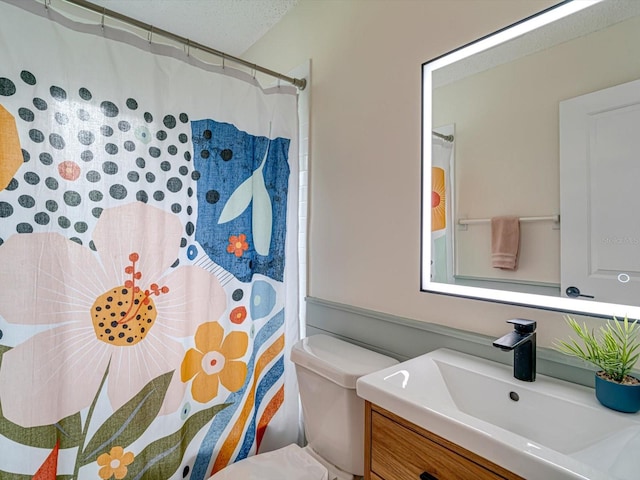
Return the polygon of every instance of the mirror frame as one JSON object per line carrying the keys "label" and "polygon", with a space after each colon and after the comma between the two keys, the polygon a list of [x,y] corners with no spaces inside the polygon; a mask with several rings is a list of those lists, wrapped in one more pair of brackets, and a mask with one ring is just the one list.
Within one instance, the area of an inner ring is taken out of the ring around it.
{"label": "mirror frame", "polygon": [[432,141],[432,72],[438,69],[513,39],[533,30],[594,5],[604,0],[567,0],[445,54],[426,62],[422,66],[422,156],[421,215],[421,280],[420,291],[426,292],[527,307],[606,318],[617,317],[640,318],[640,307],[553,296],[440,283],[431,281],[431,210],[430,206]]}

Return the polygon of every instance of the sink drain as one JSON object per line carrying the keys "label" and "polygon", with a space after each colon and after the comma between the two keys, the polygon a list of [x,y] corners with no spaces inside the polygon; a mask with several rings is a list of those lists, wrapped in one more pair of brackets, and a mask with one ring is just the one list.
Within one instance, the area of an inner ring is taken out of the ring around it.
{"label": "sink drain", "polygon": [[509,396],[512,401],[516,401],[516,402],[520,400],[518,393],[511,391],[509,394]]}

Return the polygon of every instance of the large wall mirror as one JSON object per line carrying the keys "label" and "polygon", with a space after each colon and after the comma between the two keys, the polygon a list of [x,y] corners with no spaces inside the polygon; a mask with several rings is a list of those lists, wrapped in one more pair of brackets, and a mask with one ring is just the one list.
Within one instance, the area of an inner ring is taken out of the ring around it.
{"label": "large wall mirror", "polygon": [[640,0],[575,0],[567,1],[424,64],[423,69],[423,195],[421,289],[425,291],[598,316],[640,318]]}

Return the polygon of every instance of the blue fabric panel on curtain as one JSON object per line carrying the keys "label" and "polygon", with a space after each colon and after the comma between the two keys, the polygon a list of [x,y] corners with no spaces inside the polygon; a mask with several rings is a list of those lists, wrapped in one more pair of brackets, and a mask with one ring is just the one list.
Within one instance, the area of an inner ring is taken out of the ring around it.
{"label": "blue fabric panel on curtain", "polygon": [[0,4],[0,329],[0,478],[71,479],[204,479],[233,462],[256,453],[264,444],[276,449],[298,439],[297,399],[288,393],[296,382],[288,353],[297,336],[297,114],[294,88],[264,90],[248,75],[206,65],[180,51],[100,25],[77,24],[37,2],[2,0]]}
{"label": "blue fabric panel on curtain", "polygon": [[[211,259],[243,281],[250,281],[256,272],[279,281],[283,281],[285,245],[287,194],[289,176],[288,155],[290,140],[281,138],[255,137],[239,130],[233,125],[220,123],[213,120],[192,121],[192,134],[196,168],[200,175],[198,189],[198,226],[196,238]],[[255,210],[263,213],[260,218],[273,218],[272,230],[266,250],[261,254],[256,251],[254,235],[261,234],[260,226],[253,225],[252,217]],[[241,245],[237,249],[230,239],[237,239],[242,235]],[[229,219],[221,223],[222,214],[233,209],[233,213],[224,216]],[[268,196],[258,196],[260,191],[266,191]],[[243,244],[250,247],[246,252],[241,249]],[[231,249],[237,258],[228,254]]]}

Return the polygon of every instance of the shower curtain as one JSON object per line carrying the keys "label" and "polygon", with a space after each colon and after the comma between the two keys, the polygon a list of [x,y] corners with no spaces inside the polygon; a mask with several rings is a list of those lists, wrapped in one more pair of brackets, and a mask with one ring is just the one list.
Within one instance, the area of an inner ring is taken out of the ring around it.
{"label": "shower curtain", "polygon": [[297,388],[287,352],[299,336],[297,276],[297,96],[294,87],[261,88],[249,74],[204,63],[185,47],[178,48],[100,24],[75,23],[40,1],[4,0],[0,1],[0,479],[204,479],[231,462],[296,441],[298,434]]}
{"label": "shower curtain", "polygon": [[[453,228],[452,223],[453,179],[454,143],[432,134],[432,169],[431,176],[432,180],[431,207],[432,232],[431,237],[432,244],[431,249],[431,281],[442,283],[453,283]],[[439,128],[438,133],[445,135],[453,135],[454,125]]]}

